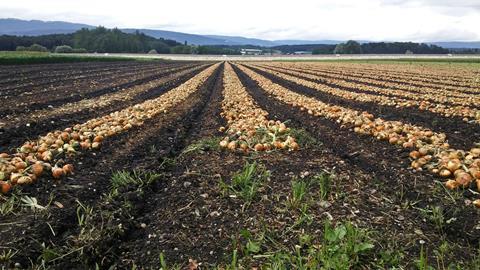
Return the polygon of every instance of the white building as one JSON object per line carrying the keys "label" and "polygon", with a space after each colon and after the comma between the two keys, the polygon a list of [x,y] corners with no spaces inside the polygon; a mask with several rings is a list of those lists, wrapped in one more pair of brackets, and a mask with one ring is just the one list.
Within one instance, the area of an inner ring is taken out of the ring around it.
{"label": "white building", "polygon": [[263,51],[259,49],[241,49],[241,54],[244,55],[259,55],[263,54]]}

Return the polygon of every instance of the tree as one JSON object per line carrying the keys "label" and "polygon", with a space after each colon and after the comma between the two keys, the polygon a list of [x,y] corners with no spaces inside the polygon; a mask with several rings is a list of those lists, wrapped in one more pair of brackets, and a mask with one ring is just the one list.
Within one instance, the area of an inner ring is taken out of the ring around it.
{"label": "tree", "polygon": [[341,43],[336,46],[334,50],[334,53],[337,54],[361,54],[362,52],[362,48],[360,44],[360,43],[357,42],[352,40],[350,40],[345,43]]}
{"label": "tree", "polygon": [[73,48],[67,45],[60,45],[62,46],[57,46],[54,51],[56,53],[71,53],[73,52]]}

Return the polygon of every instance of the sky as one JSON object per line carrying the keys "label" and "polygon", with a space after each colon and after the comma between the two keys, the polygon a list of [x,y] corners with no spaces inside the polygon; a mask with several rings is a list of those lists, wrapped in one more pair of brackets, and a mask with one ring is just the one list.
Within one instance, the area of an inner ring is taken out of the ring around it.
{"label": "sky", "polygon": [[480,0],[302,0],[289,1],[277,0],[241,0],[235,1],[221,0],[173,0],[165,1],[137,0],[133,1],[105,0],[78,0],[74,1],[60,0],[29,0],[15,1],[1,0],[0,5],[0,17],[25,19],[56,20],[123,28],[145,28],[167,30],[199,34],[226,35],[242,36],[272,40],[289,39],[314,40],[345,40],[349,39],[379,41],[480,41]]}

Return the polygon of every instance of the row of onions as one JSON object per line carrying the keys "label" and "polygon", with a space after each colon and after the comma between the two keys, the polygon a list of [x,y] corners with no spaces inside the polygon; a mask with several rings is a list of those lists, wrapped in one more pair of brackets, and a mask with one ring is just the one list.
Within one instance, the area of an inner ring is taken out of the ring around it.
{"label": "row of onions", "polygon": [[[336,63],[330,63],[326,64],[322,63],[307,63],[303,66],[292,63],[292,66],[299,66],[309,69],[313,69],[335,75],[345,75],[356,79],[359,78],[367,78],[379,82],[389,81],[394,85],[401,87],[405,82],[411,82],[416,86],[411,89],[414,90],[418,87],[428,90],[430,88],[447,89],[454,93],[461,93],[478,92],[479,90],[475,87],[474,78],[474,73],[468,78],[461,79],[454,77],[455,71],[445,74],[436,71],[432,68],[425,69],[418,66],[410,72],[403,75],[398,68],[390,70],[383,69],[375,64],[374,67],[362,65],[351,64],[351,66],[345,66],[344,64]],[[425,75],[428,71],[433,72],[432,75]]]}
{"label": "row of onions", "polygon": [[182,67],[170,68],[165,70],[164,72],[174,72],[180,69],[184,69],[178,72],[141,84],[137,85],[97,97],[87,99],[83,99],[77,102],[68,103],[51,109],[50,108],[28,113],[16,115],[17,120],[9,121],[5,127],[14,126],[19,124],[19,122],[24,122],[41,121],[47,118],[58,116],[65,114],[70,114],[87,109],[96,109],[105,107],[115,103],[128,101],[133,99],[138,95],[152,89],[157,88],[169,81],[194,71],[206,67],[204,65],[185,69]]}
{"label": "row of onions", "polygon": [[229,63],[226,62],[223,80],[223,93],[224,99],[222,103],[222,109],[221,116],[227,120],[228,129],[221,126],[220,131],[224,132],[228,135],[220,142],[221,147],[234,151],[248,152],[251,151],[267,151],[275,149],[281,149],[298,150],[299,146],[295,139],[288,134],[290,130],[285,124],[278,121],[268,120],[268,113],[258,106],[242,84],[232,67]]}
{"label": "row of onions", "polygon": [[331,83],[342,82],[345,86],[347,85],[369,92],[378,93],[389,96],[400,96],[408,99],[423,100],[431,100],[438,103],[450,103],[464,105],[466,101],[473,102],[479,102],[480,98],[468,93],[455,91],[450,88],[446,89],[428,86],[413,86],[405,83],[408,79],[402,80],[397,83],[386,80],[386,76],[370,75],[359,76],[348,72],[344,72],[340,71],[336,72],[323,68],[318,69],[314,66],[285,63],[274,63],[263,65],[269,67],[275,67],[285,71],[296,71],[304,74],[310,78]]}
{"label": "row of onions", "polygon": [[355,73],[361,76],[367,74],[390,79],[415,82],[415,84],[422,84],[426,86],[435,86],[450,87],[454,86],[452,90],[457,91],[478,91],[477,83],[475,79],[478,75],[475,69],[449,65],[445,68],[440,66],[422,65],[384,65],[380,64],[350,63],[346,64],[342,63],[306,63],[307,66],[324,67],[329,70],[347,73]]}
{"label": "row of onions", "polygon": [[[69,89],[71,94],[75,92],[85,94],[96,90],[100,87],[114,87],[120,84],[131,82],[133,80],[139,79],[154,75],[159,72],[158,63],[156,66],[138,67],[120,67],[109,69],[102,69],[95,71],[97,72],[89,70],[86,74],[78,76],[73,75],[71,71],[63,71],[52,76],[51,74],[42,76],[37,74],[30,79],[25,77],[26,82],[23,84],[13,83],[8,87],[2,88],[2,92],[0,96],[17,97],[18,88],[28,87],[31,93],[33,88],[35,93],[50,93],[55,90],[60,85],[64,85],[63,81],[68,79],[69,85],[79,86],[82,85],[82,87],[74,87]],[[53,78],[49,80],[44,80],[51,75]],[[116,79],[112,83],[112,78]],[[36,84],[40,82],[40,86]],[[43,80],[38,80],[40,78]]]}
{"label": "row of onions", "polygon": [[218,68],[219,63],[209,67],[179,86],[157,98],[146,101],[109,114],[102,117],[92,119],[82,124],[78,124],[62,131],[57,130],[40,137],[35,141],[26,142],[13,153],[0,153],[0,185],[3,193],[7,193],[13,186],[33,183],[43,174],[48,171],[55,178],[60,178],[73,172],[73,164],[64,164],[64,157],[72,156],[79,151],[95,150],[100,148],[102,143],[111,136],[127,131],[131,128],[141,126],[147,120],[152,118],[161,113],[166,113],[179,103],[185,100],[201,86],[214,72]]}
{"label": "row of onions", "polygon": [[[475,121],[476,123],[480,123],[480,110],[475,108],[471,108],[467,106],[452,106],[432,103],[424,100],[410,100],[393,97],[388,97],[380,95],[353,92],[331,87],[325,84],[316,83],[308,80],[302,79],[292,75],[272,69],[267,69],[256,66],[259,69],[276,75],[281,78],[319,91],[343,98],[363,102],[372,102],[387,106],[400,107],[416,107],[422,110],[426,110],[443,115],[447,117],[455,116],[462,117],[464,121]],[[305,74],[293,71],[288,73],[300,76],[306,76]],[[341,85],[340,83],[336,83],[336,85]]]}
{"label": "row of onions", "polygon": [[[480,191],[480,148],[474,148],[469,151],[450,149],[445,133],[436,133],[428,129],[398,121],[388,121],[378,118],[367,112],[361,112],[339,106],[327,104],[313,98],[307,97],[289,90],[260,75],[252,70],[239,65],[240,69],[259,84],[261,88],[281,101],[307,112],[311,115],[330,119],[345,127],[353,128],[354,132],[372,136],[379,140],[387,141],[391,144],[400,146],[412,150],[410,154],[413,160],[411,166],[418,171],[425,169],[446,179],[445,185],[452,190],[459,187],[469,187],[475,183]],[[475,205],[480,207],[480,199],[475,201]]]}

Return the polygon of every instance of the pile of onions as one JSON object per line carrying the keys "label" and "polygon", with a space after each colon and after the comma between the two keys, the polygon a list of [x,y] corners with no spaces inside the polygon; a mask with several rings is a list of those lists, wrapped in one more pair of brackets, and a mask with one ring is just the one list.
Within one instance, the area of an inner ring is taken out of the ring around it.
{"label": "pile of onions", "polygon": [[451,149],[444,133],[436,133],[428,129],[396,121],[388,121],[378,118],[367,112],[361,112],[339,106],[326,104],[320,101],[291,91],[273,82],[242,65],[237,66],[259,84],[264,90],[280,100],[312,115],[327,118],[335,121],[345,127],[351,128],[358,133],[372,136],[380,140],[387,141],[391,144],[414,150],[410,154],[413,169],[420,171],[423,167],[427,168],[432,172],[447,177],[454,177],[455,180],[450,180],[446,182],[447,187],[454,188],[461,186],[466,187],[475,182],[480,191],[480,159],[480,148],[474,148],[466,153],[458,150]]}
{"label": "pile of onions", "polygon": [[220,64],[215,64],[201,72],[183,84],[159,97],[112,113],[99,118],[92,119],[82,124],[78,124],[71,128],[67,128],[62,131],[53,131],[35,141],[24,143],[14,154],[0,153],[0,183],[2,192],[7,193],[12,186],[34,183],[45,171],[51,171],[51,175],[58,179],[73,172],[73,164],[63,164],[62,158],[66,156],[72,156],[78,151],[82,150],[99,149],[103,141],[107,138],[126,131],[135,126],[141,126],[146,120],[166,111],[186,99],[194,92],[210,77]]}
{"label": "pile of onions", "polygon": [[299,146],[293,137],[286,135],[289,131],[285,124],[279,121],[268,120],[268,113],[258,106],[242,84],[230,64],[226,63],[223,81],[224,89],[224,99],[222,103],[222,111],[221,116],[227,120],[228,129],[223,127],[219,130],[228,134],[220,143],[221,147],[234,151],[239,151],[248,152],[252,150],[257,151],[268,151],[274,149],[279,149],[298,150]]}

